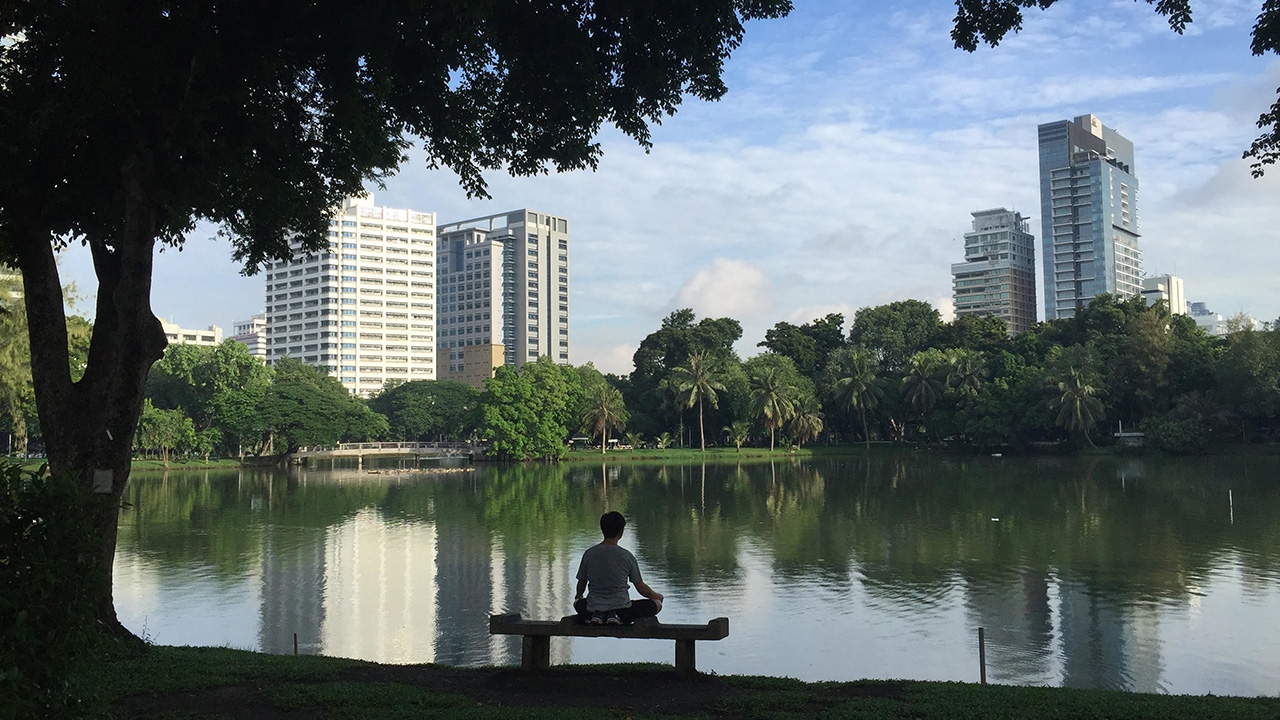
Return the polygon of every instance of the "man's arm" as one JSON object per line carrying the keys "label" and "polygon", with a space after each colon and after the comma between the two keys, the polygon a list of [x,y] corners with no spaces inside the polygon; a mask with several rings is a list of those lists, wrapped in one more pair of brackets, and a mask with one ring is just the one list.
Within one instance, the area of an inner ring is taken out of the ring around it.
{"label": "man's arm", "polygon": [[577,583],[575,601],[582,599],[587,588],[587,584],[588,584],[586,579],[579,579]]}
{"label": "man's arm", "polygon": [[654,590],[646,583],[637,579],[634,583],[637,590],[642,596],[655,602],[658,610],[660,611],[662,607],[663,595]]}

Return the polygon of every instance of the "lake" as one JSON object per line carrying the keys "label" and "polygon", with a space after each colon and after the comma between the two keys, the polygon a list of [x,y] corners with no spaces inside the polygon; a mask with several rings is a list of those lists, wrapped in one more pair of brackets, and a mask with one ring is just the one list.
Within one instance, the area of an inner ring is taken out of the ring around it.
{"label": "lake", "polygon": [[[581,551],[599,541],[598,517],[611,509],[629,518],[622,544],[636,553],[647,582],[666,596],[663,621],[699,623],[723,614],[732,620],[728,639],[698,645],[698,669],[725,674],[781,675],[810,680],[877,678],[978,681],[977,628],[985,628],[988,678],[991,682],[1199,694],[1276,695],[1280,687],[1280,460],[1271,457],[1151,458],[966,457],[876,454],[833,459],[694,465],[629,463],[454,467],[452,472],[371,473],[365,469],[136,473],[124,498],[115,568],[115,603],[125,626],[160,644],[224,645],[279,654],[298,651],[395,663],[431,662],[463,666],[519,664],[520,638],[487,635],[487,616],[500,611],[551,619],[569,613]],[[552,640],[552,662],[672,661],[673,642],[581,638]]]}

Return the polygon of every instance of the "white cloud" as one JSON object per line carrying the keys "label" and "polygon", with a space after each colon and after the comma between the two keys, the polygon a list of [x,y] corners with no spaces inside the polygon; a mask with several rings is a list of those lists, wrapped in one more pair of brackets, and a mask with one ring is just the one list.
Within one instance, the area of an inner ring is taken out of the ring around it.
{"label": "white cloud", "polygon": [[747,262],[717,257],[711,266],[700,270],[682,286],[675,299],[674,307],[691,307],[698,315],[706,317],[732,317],[739,320],[751,320],[772,311],[772,296],[769,279],[761,269]]}
{"label": "white cloud", "polygon": [[573,345],[571,349],[571,362],[580,365],[591,361],[598,370],[603,373],[613,373],[621,375],[629,375],[633,368],[633,357],[639,345],[625,344],[620,344],[607,347],[596,347],[589,339],[583,343]]}
{"label": "white cloud", "polygon": [[944,322],[951,322],[955,317],[955,308],[953,299],[949,297],[940,297],[932,300],[931,303],[939,313]]}

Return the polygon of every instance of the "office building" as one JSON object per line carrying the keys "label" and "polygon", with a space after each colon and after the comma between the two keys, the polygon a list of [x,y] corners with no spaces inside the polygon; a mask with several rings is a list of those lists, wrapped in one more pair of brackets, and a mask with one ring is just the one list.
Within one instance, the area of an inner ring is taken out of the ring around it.
{"label": "office building", "polygon": [[1046,320],[1071,317],[1099,294],[1111,293],[1122,299],[1141,293],[1141,256],[1138,245],[1138,182],[1135,175],[1133,143],[1091,115],[1038,126],[1045,309]]}
{"label": "office building", "polygon": [[546,355],[561,364],[569,363],[569,228],[567,219],[525,209],[441,225],[438,229],[438,378],[461,380],[480,387],[498,363],[518,367]]}
{"label": "office building", "polygon": [[182,328],[175,323],[161,318],[162,329],[169,344],[184,344],[210,346],[215,346],[221,343],[223,339],[223,334],[220,327],[213,325],[204,330],[197,330]]}
{"label": "office building", "polygon": [[267,346],[269,364],[287,355],[334,373],[351,392],[364,396],[376,393],[387,382],[435,379],[435,214],[375,206],[372,194],[350,199],[337,209],[330,223],[328,248],[308,255],[295,245],[296,254],[290,260],[266,264]]}
{"label": "office building", "polygon": [[1228,318],[1208,308],[1205,302],[1188,302],[1188,313],[1198,326],[1202,328],[1208,334],[1216,336],[1225,336],[1240,330],[1265,328],[1264,324],[1242,312]]}
{"label": "office building", "polygon": [[233,335],[231,339],[247,346],[251,355],[264,360],[267,360],[266,327],[266,314],[255,314],[248,320],[233,321]]}
{"label": "office building", "polygon": [[1150,306],[1161,300],[1165,301],[1171,315],[1178,315],[1187,314],[1190,306],[1186,300],[1183,281],[1180,277],[1169,275],[1161,275],[1142,279],[1142,293],[1146,304]]}
{"label": "office building", "polygon": [[973,212],[972,231],[965,234],[965,262],[951,265],[955,312],[957,316],[989,314],[1004,320],[1011,336],[1028,330],[1036,322],[1036,305],[1034,236],[1029,233],[1028,219],[1017,212],[997,208]]}

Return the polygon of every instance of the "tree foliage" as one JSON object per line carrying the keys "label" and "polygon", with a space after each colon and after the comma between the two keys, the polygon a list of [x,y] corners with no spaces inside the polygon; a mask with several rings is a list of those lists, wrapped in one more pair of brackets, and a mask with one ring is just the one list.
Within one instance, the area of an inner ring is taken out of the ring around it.
{"label": "tree foliage", "polygon": [[389,426],[389,438],[402,441],[426,441],[463,440],[471,436],[479,426],[479,405],[480,391],[464,383],[448,380],[422,380],[408,382],[386,388],[369,400],[369,409],[386,416]]}
{"label": "tree foliage", "polygon": [[321,369],[305,364],[295,358],[285,357],[274,364],[274,378],[261,406],[262,421],[270,436],[269,446],[277,451],[292,452],[301,447],[331,445],[344,441],[366,441],[382,435],[388,431],[386,419],[370,410],[363,402],[351,395],[337,378],[328,375]]}
{"label": "tree foliage", "polygon": [[[770,450],[774,450],[777,431],[795,415],[798,390],[791,377],[794,373],[794,366],[788,357],[776,356],[783,363],[769,362],[762,362],[752,366],[748,372],[751,382],[751,414],[763,422],[770,434]],[[788,373],[788,366],[792,372]]]}
{"label": "tree foliage", "polygon": [[[95,513],[106,566],[114,555],[116,507],[128,481],[133,434],[142,409],[148,370],[162,355],[167,341],[149,303],[156,245],[180,246],[197,221],[216,223],[249,274],[273,258],[326,248],[330,208],[399,169],[414,141],[430,167],[450,167],[470,195],[485,195],[484,171],[502,168],[515,175],[595,167],[603,148],[594,139],[606,121],[647,148],[650,125],[673,113],[686,93],[708,101],[724,95],[724,61],[742,40],[745,21],[789,13],[789,0],[726,0],[710,3],[337,3],[274,4],[266,18],[260,3],[61,2],[36,0],[0,6],[0,257],[23,272],[36,404],[53,473],[75,475],[88,488],[109,469],[113,487]],[[55,249],[78,241],[90,249],[98,282],[91,348],[82,378],[72,379]],[[280,433],[291,444],[319,439],[325,434],[300,421]],[[103,623],[125,636],[111,605],[109,577],[100,589]],[[277,388],[327,394],[320,381],[311,379]],[[295,400],[278,394],[267,398],[267,410]]]}
{"label": "tree foliage", "polygon": [[930,304],[916,300],[904,300],[885,305],[861,309],[856,313],[849,335],[850,344],[872,353],[889,374],[898,374],[904,370],[911,357],[916,353],[931,347],[943,326],[938,312]]}
{"label": "tree foliage", "polygon": [[520,460],[557,459],[564,456],[570,431],[578,426],[587,394],[576,369],[557,365],[548,357],[542,357],[537,362],[524,364],[519,370],[506,366],[497,369],[493,378],[488,380],[480,401],[482,419],[481,436],[489,441],[492,452],[498,456]]}
{"label": "tree foliage", "polygon": [[696,404],[698,408],[699,433],[701,451],[706,451],[703,405],[707,404],[716,409],[719,405],[719,396],[716,391],[724,392],[726,388],[721,378],[719,363],[715,357],[703,351],[699,351],[690,354],[686,364],[674,368],[671,375],[679,402],[686,408],[691,408]]}
{"label": "tree foliage", "polygon": [[610,431],[625,429],[628,415],[621,392],[604,381],[599,381],[587,388],[585,409],[582,415],[582,422],[600,437],[602,455],[607,451]]}

